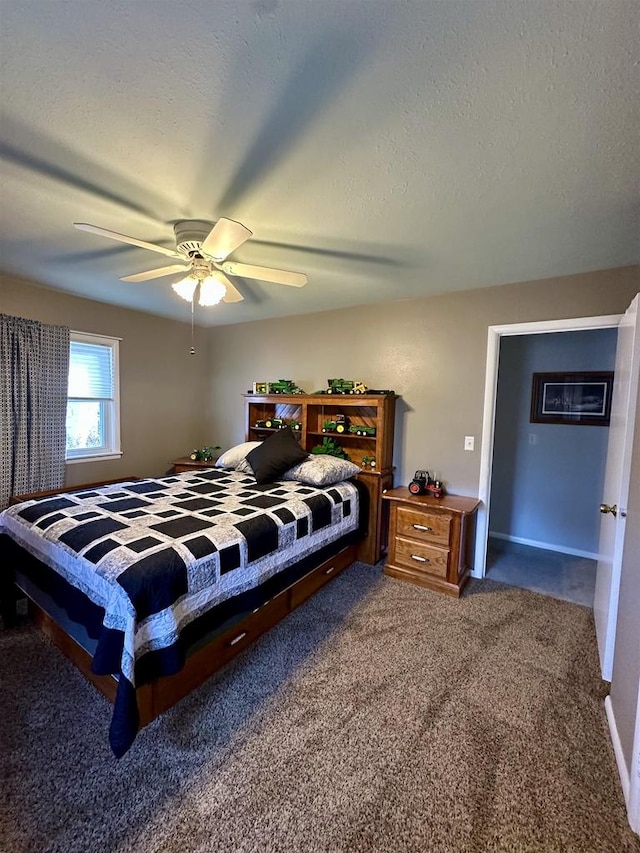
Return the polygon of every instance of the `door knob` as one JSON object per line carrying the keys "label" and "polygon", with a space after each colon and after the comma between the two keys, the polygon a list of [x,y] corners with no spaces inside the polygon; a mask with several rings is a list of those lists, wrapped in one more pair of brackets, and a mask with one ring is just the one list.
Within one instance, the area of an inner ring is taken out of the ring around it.
{"label": "door knob", "polygon": [[617,515],[617,505],[608,505],[603,502],[600,506],[600,513],[605,514],[609,513],[616,517]]}

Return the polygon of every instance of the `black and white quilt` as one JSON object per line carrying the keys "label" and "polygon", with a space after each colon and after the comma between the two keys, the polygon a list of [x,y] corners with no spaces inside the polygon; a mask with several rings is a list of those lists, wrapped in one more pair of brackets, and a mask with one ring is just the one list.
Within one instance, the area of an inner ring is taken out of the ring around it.
{"label": "black and white quilt", "polygon": [[[146,654],[169,651],[189,624],[215,606],[267,581],[270,577],[358,527],[358,492],[353,483],[341,482],[322,489],[292,481],[257,485],[253,477],[238,472],[212,469],[155,479],[145,479],[33,500],[9,508],[0,514],[0,529],[104,610],[104,633],[121,637],[117,664],[97,648],[93,670],[120,676],[110,740],[115,754],[123,754],[132,742],[138,725],[134,707],[137,664]],[[175,659],[168,654],[165,674],[176,671]]]}

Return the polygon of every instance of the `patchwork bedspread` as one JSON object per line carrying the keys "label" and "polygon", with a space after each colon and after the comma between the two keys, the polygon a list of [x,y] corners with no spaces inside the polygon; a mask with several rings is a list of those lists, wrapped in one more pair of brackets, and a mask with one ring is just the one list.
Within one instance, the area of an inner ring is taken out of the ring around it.
{"label": "patchwork bedspread", "polygon": [[[100,638],[93,663],[94,672],[119,675],[118,693],[110,734],[112,749],[119,756],[130,747],[138,727],[135,693],[137,664],[149,653],[159,652],[160,674],[172,674],[184,663],[177,649],[179,635],[194,620],[217,604],[265,582],[270,577],[358,527],[358,489],[346,481],[321,489],[291,481],[257,485],[254,478],[241,473],[212,469],[155,479],[145,479],[33,500],[9,508],[0,514],[0,533],[5,533],[104,610],[104,636]],[[114,654],[113,632],[119,639]]]}

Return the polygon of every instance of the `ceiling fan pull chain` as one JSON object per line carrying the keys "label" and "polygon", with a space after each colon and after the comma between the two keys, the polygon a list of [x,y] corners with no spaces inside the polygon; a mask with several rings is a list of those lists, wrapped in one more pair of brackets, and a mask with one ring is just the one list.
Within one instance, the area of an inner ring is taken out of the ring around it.
{"label": "ceiling fan pull chain", "polygon": [[195,289],[191,302],[191,342],[190,355],[195,355],[194,336],[194,325],[195,303]]}

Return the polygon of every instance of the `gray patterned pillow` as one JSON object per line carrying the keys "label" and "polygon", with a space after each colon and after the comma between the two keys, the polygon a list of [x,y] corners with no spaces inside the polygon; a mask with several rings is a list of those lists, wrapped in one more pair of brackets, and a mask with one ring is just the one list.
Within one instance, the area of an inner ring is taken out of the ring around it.
{"label": "gray patterned pillow", "polygon": [[318,486],[323,486],[346,480],[361,472],[360,467],[349,461],[333,456],[322,454],[315,455],[311,454],[308,459],[294,466],[281,475],[281,480],[294,480],[306,484]]}
{"label": "gray patterned pillow", "polygon": [[247,474],[254,476],[254,472],[252,468],[246,458],[244,458],[235,466],[235,471]]}

